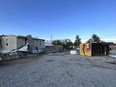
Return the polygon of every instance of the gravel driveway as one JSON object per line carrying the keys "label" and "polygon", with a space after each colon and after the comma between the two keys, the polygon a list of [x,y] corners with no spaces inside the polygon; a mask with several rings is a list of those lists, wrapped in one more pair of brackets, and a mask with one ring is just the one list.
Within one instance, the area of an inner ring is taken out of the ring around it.
{"label": "gravel driveway", "polygon": [[48,54],[41,56],[36,57],[28,58],[17,60],[0,63],[0,87],[116,87],[116,64],[113,64],[113,60],[110,58],[106,56],[100,57],[85,57],[77,55],[71,55],[67,53],[61,53],[57,54],[53,53],[54,54]]}

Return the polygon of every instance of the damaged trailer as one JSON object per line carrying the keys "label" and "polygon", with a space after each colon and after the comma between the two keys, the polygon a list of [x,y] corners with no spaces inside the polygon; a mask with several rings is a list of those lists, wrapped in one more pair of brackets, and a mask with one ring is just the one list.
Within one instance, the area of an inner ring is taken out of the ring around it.
{"label": "damaged trailer", "polygon": [[[27,35],[26,37],[22,37],[23,39],[24,40],[26,40],[22,42],[26,42],[21,46],[23,47],[19,46],[19,49],[20,47],[19,51],[23,51],[33,53],[41,53],[45,47],[45,42],[44,41],[46,40],[36,38],[32,38],[31,35]],[[22,38],[21,37],[20,35],[18,38]],[[20,42],[20,41],[19,40],[19,42]]]}
{"label": "damaged trailer", "polygon": [[9,35],[2,35],[0,40],[1,44],[0,43],[1,47],[0,45],[1,49],[0,47],[0,52],[3,58],[1,59],[9,59],[20,58],[20,56],[22,56],[24,54],[28,54],[33,53],[31,54],[35,53],[39,53],[43,52],[43,49],[45,49],[45,43],[44,41],[46,40],[31,37],[31,35],[23,36]]}
{"label": "damaged trailer", "polygon": [[97,43],[93,42],[95,43],[84,43],[80,44],[80,55],[87,56],[96,56],[99,55],[97,56],[102,55],[108,55],[108,54],[110,50],[109,44],[107,43]]}

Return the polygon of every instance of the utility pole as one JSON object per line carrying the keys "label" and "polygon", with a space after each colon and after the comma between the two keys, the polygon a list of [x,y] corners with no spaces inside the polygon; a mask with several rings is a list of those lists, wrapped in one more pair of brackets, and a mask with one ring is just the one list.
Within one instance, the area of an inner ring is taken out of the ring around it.
{"label": "utility pole", "polygon": [[52,40],[52,34],[51,36],[51,42]]}

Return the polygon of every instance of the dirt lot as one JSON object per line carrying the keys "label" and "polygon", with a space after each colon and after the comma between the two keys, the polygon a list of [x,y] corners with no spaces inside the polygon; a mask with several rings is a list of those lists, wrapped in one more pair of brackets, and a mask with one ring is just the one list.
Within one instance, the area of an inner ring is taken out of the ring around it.
{"label": "dirt lot", "polygon": [[98,56],[94,57],[86,57],[78,55],[71,55],[67,52],[62,52],[64,53],[57,53],[59,54],[53,53],[44,55],[36,57],[29,58],[25,58],[18,60],[11,61],[5,62],[0,63],[0,87],[116,87],[116,64],[114,64],[114,60],[111,58],[107,56],[101,56],[103,57]]}

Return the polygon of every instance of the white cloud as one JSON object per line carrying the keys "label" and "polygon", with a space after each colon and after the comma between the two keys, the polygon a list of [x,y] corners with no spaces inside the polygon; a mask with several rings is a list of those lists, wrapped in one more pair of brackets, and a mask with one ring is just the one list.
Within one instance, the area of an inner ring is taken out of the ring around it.
{"label": "white cloud", "polygon": [[101,39],[104,40],[115,40],[116,42],[116,38],[110,38],[106,39]]}
{"label": "white cloud", "polygon": [[101,40],[108,42],[112,42],[116,43],[116,38],[108,38],[106,39],[107,38],[101,39]]}

